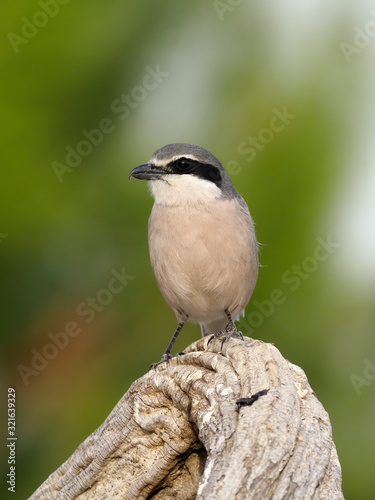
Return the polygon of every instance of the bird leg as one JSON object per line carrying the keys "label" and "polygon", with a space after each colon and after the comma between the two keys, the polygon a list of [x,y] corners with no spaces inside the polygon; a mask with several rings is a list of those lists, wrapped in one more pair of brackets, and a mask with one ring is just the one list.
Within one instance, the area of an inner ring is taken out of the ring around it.
{"label": "bird leg", "polygon": [[234,323],[230,313],[227,309],[225,309],[225,313],[228,319],[228,323],[225,329],[224,330],[219,332],[212,335],[208,341],[207,345],[213,340],[224,335],[224,337],[221,344],[221,349],[226,341],[230,339],[232,337],[239,338],[243,341],[243,336],[242,332],[238,331]]}
{"label": "bird leg", "polygon": [[226,314],[228,319],[228,323],[225,329],[226,332],[237,332],[237,329],[233,321],[230,313],[227,308],[226,310],[225,308],[225,314]]}
{"label": "bird leg", "polygon": [[150,366],[149,370],[155,367],[164,362],[168,362],[169,360],[172,356],[171,354],[172,348],[180,332],[186,321],[187,320],[183,321],[180,321],[166,349],[159,362],[155,363],[154,363]]}

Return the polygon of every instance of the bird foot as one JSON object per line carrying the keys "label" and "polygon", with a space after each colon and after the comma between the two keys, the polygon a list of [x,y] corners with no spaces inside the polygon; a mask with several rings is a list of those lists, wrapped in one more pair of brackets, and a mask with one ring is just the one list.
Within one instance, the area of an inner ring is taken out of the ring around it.
{"label": "bird foot", "polygon": [[153,363],[150,366],[148,370],[149,371],[155,368],[161,364],[167,362],[167,364],[172,357],[172,355],[168,353],[164,353],[159,362]]}
{"label": "bird foot", "polygon": [[220,337],[224,336],[224,337],[221,343],[221,349],[222,349],[225,342],[231,338],[238,338],[244,341],[242,332],[237,330],[236,326],[233,322],[229,322],[225,329],[225,330],[219,332],[212,335],[208,341],[207,345],[213,340]]}

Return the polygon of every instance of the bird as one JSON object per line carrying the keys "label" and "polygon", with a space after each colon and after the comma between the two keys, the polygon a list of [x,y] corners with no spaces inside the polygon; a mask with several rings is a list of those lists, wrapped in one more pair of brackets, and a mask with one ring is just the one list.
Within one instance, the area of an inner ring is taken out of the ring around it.
{"label": "bird", "polygon": [[132,169],[128,177],[148,181],[154,202],[148,224],[148,239],[151,264],[158,287],[166,302],[176,315],[178,325],[159,363],[169,361],[174,343],[184,324],[188,321],[199,323],[201,327],[202,337],[210,335],[210,340],[224,334],[223,343],[231,337],[243,337],[233,324],[243,314],[253,292],[258,277],[258,246],[253,221],[246,203],[234,186],[227,172],[219,160],[204,147],[185,143],[173,143],[164,146],[154,152],[147,163],[142,164]]}

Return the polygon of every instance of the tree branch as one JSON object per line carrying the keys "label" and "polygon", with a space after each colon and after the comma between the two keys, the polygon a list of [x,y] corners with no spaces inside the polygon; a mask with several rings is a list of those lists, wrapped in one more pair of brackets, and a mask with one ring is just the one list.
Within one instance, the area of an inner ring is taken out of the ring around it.
{"label": "tree branch", "polygon": [[[187,347],[184,355],[178,356],[148,372],[133,384],[101,426],[86,439],[66,462],[49,477],[31,497],[32,500],[69,499],[184,499],[292,499],[335,500],[343,499],[341,488],[341,470],[331,432],[331,427],[328,415],[310,387],[302,369],[285,360],[273,345],[247,338],[243,341],[232,339],[224,343],[221,353],[221,339],[214,340],[208,346],[206,337]],[[240,398],[255,396],[246,402],[236,404]]]}

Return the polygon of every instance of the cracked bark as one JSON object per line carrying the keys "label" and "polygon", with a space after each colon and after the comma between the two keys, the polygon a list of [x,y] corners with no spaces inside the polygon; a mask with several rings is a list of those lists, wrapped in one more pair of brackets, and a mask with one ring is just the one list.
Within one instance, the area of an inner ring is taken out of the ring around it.
{"label": "cracked bark", "polygon": [[[273,499],[336,500],[344,498],[341,489],[341,470],[332,436],[328,414],[314,394],[302,369],[285,360],[273,345],[247,338],[243,341],[232,339],[224,344],[222,351],[220,338],[207,345],[207,337],[194,343],[185,350],[185,354],[174,358],[167,364],[160,365],[135,381],[101,426],[88,437],[65,463],[51,475],[29,499],[35,500],[68,499],[192,499]],[[239,399],[248,397],[268,389],[250,404],[242,406],[235,404]]]}

